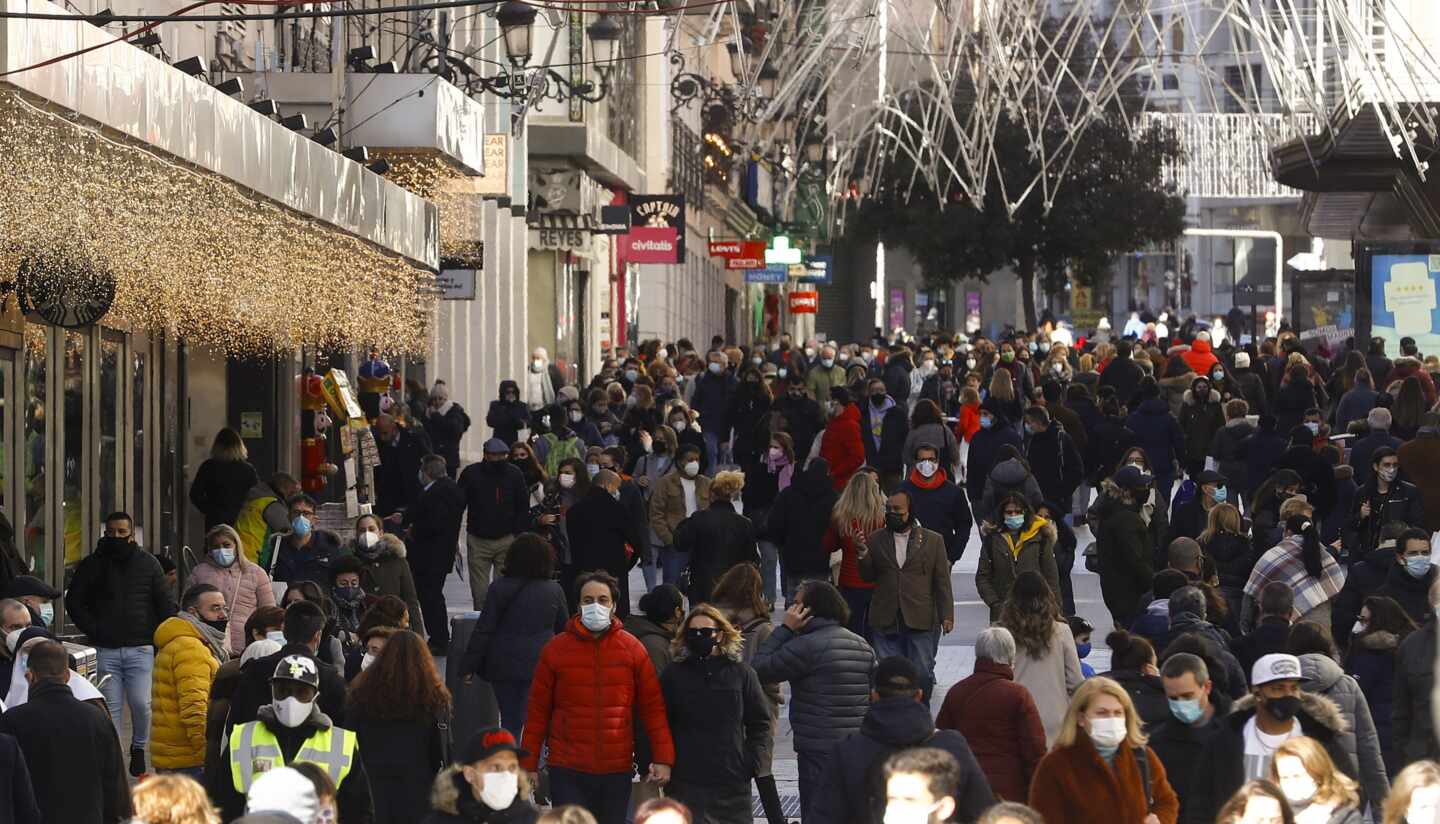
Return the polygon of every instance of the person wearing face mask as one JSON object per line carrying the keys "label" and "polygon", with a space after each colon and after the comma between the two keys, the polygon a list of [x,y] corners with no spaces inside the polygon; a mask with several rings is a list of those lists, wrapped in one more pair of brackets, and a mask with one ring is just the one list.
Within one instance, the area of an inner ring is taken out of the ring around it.
{"label": "person wearing face mask", "polygon": [[[950,479],[950,464],[942,464],[944,452],[933,443],[919,440],[910,455],[911,469],[908,476],[900,485],[900,490],[909,494],[913,502],[915,515],[926,528],[940,535],[945,544],[947,558],[952,564],[960,559],[969,540],[973,519],[971,509],[964,490]],[[931,403],[922,400],[917,407],[917,415]]]}
{"label": "person wearing face mask", "polygon": [[1142,610],[1141,595],[1151,589],[1153,574],[1153,555],[1150,529],[1141,516],[1141,509],[1149,495],[1153,478],[1137,467],[1128,464],[1117,471],[1111,480],[1116,494],[1111,512],[1104,518],[1096,538],[1096,549],[1100,567],[1101,587],[1104,601],[1118,626],[1129,627]]}
{"label": "person wearing face mask", "polygon": [[154,660],[154,633],[162,621],[178,612],[172,588],[166,586],[163,570],[155,556],[140,548],[133,540],[134,522],[127,513],[117,512],[106,516],[104,531],[95,551],[76,566],[66,598],[67,614],[96,647],[99,673],[111,676],[102,689],[115,727],[121,729],[122,701],[129,706],[132,728],[130,760],[132,775],[145,773],[145,748],[149,737],[151,685]]}
{"label": "person wearing face mask", "polygon": [[[620,501],[621,479],[615,471],[606,469],[599,472],[591,481],[588,493],[566,512],[566,527],[571,549],[570,567],[575,576],[594,570],[604,570],[620,581],[621,598],[616,603],[617,614],[623,618],[629,616],[628,572],[639,560],[639,553],[644,544],[644,536],[640,533],[641,525]],[[574,598],[576,591],[567,584],[568,593]]]}
{"label": "person wearing face mask", "polygon": [[1440,820],[1440,765],[1433,761],[1419,761],[1408,766],[1398,774],[1383,810],[1383,824],[1434,824]]}
{"label": "person wearing face mask", "polygon": [[[978,419],[979,427],[971,440],[966,459],[966,491],[974,514],[984,519],[985,515],[981,507],[993,472],[998,465],[1013,456],[1018,456],[1023,442],[1012,421],[1006,418],[1003,404],[987,401],[981,405]],[[1039,490],[1037,485],[1034,491],[1038,499]]]}
{"label": "person wearing face mask", "polygon": [[[1355,495],[1352,527],[1355,531],[1352,553],[1356,560],[1363,559],[1372,553],[1379,542],[1381,529],[1386,524],[1397,521],[1416,526],[1425,525],[1425,512],[1423,498],[1418,488],[1400,477],[1400,459],[1395,449],[1380,446],[1370,453],[1371,473]],[[1420,607],[1424,606],[1422,597]]]}
{"label": "person wearing face mask", "polygon": [[1178,538],[1196,539],[1205,529],[1209,519],[1209,513],[1218,505],[1231,500],[1228,479],[1220,473],[1206,468],[1191,476],[1198,487],[1198,493],[1188,500],[1175,506],[1172,514],[1166,539],[1167,545]]}
{"label": "person wearing face mask", "polygon": [[771,410],[781,414],[785,431],[790,434],[794,442],[794,451],[797,456],[808,456],[811,452],[814,441],[821,429],[826,415],[817,400],[811,397],[799,381],[783,380],[776,383],[778,395]]}
{"label": "person wearing face mask", "polygon": [[343,554],[338,536],[333,532],[315,527],[318,504],[309,495],[301,494],[293,497],[287,502],[291,518],[290,532],[281,538],[271,572],[272,580],[289,583],[311,581],[328,590],[331,584],[330,565]]}
{"label": "person wearing face mask", "polygon": [[555,403],[559,389],[566,384],[558,367],[551,363],[545,347],[535,347],[525,375],[525,401],[532,412],[548,407]]}
{"label": "person wearing face mask", "polygon": [[878,818],[886,824],[940,824],[953,818],[958,804],[956,797],[962,781],[962,767],[950,753],[931,747],[921,747],[900,751],[886,758],[879,777],[883,784],[883,814]]}
{"label": "person wearing face mask", "polygon": [[392,522],[400,522],[403,511],[415,503],[421,492],[417,477],[423,457],[431,452],[430,440],[421,427],[401,426],[389,414],[382,414],[375,419],[372,428],[380,461],[374,471],[375,487],[375,499],[374,512]]}
{"label": "person wearing face mask", "polygon": [[[830,465],[832,484],[837,492],[843,489],[850,478],[865,462],[868,449],[873,445],[874,430],[867,432],[861,429],[862,412],[844,387],[834,387],[829,402],[829,420],[821,437],[818,453]],[[903,442],[903,436],[892,440],[897,449]],[[893,464],[898,474],[899,458],[897,453]],[[904,425],[903,412],[898,417],[899,424]],[[877,416],[874,420],[884,420],[883,416]]]}
{"label": "person wearing face mask", "polygon": [[1327,626],[1331,623],[1333,602],[1345,583],[1347,572],[1321,544],[1315,519],[1307,503],[1302,501],[1289,501],[1280,510],[1284,519],[1284,539],[1260,556],[1245,586],[1240,619],[1241,629],[1247,629],[1253,622],[1256,600],[1267,583],[1279,581],[1294,590],[1294,611],[1300,620],[1307,620]]}
{"label": "person wearing face mask", "polygon": [[1194,772],[1191,797],[1187,800],[1185,822],[1212,822],[1221,805],[1248,780],[1268,777],[1278,748],[1287,741],[1305,736],[1318,742],[1342,772],[1354,780],[1359,773],[1354,759],[1341,745],[1340,736],[1345,723],[1334,701],[1301,690],[1302,667],[1299,658],[1288,654],[1271,654],[1261,657],[1252,668],[1251,693],[1235,703],[1232,712],[1221,721],[1219,729],[1203,752]]}
{"label": "person wearing face mask", "polygon": [[673,546],[677,553],[687,558],[691,574],[690,589],[686,594],[695,604],[708,601],[714,582],[736,563],[760,564],[754,524],[736,510],[735,502],[739,500],[745,483],[745,475],[737,470],[717,473],[710,487],[710,498],[707,508],[697,511],[680,523],[674,531]]}
{"label": "person wearing face mask", "polygon": [[676,584],[689,559],[675,549],[675,533],[682,521],[699,511],[711,498],[711,478],[701,474],[701,450],[692,444],[686,444],[679,447],[673,467],[654,487],[650,500],[649,521],[651,529],[659,543],[657,553],[661,565],[663,583]]}
{"label": "person wearing face mask", "polygon": [[1225,423],[1221,394],[1213,387],[1209,378],[1204,376],[1193,379],[1189,389],[1184,392],[1178,418],[1178,424],[1184,438],[1184,449],[1177,456],[1184,471],[1193,478],[1203,470],[1214,439]]}
{"label": "person wearing face mask", "polygon": [[583,420],[583,414],[577,401],[566,401],[532,414],[532,421],[538,421],[535,431],[540,433],[532,444],[537,459],[541,461],[547,475],[553,477],[560,462],[566,459],[583,456],[585,444],[573,429],[572,420],[576,422]]}
{"label": "person wearing face mask", "polygon": [[342,646],[341,658],[356,650],[360,644],[359,631],[361,618],[375,599],[367,597],[367,593],[362,584],[362,565],[360,560],[353,556],[344,556],[333,565],[329,600],[333,614],[333,622],[330,628]]}
{"label": "person wearing face mask", "polygon": [[531,526],[529,495],[523,472],[509,463],[510,446],[496,437],[485,442],[483,461],[468,465],[461,474],[458,485],[467,500],[467,519],[466,552],[473,606],[477,611],[483,607],[492,575],[497,576],[504,565],[505,555],[515,536]]}
{"label": "person wearing face mask", "polygon": [[221,663],[211,684],[207,709],[205,769],[209,771],[219,768],[220,745],[230,726],[230,710],[235,692],[241,682],[241,668],[257,658],[278,652],[284,644],[282,628],[285,611],[275,606],[258,608],[243,625],[242,632],[246,645],[238,658],[231,658]]}
{"label": "person wearing face mask", "polygon": [[1337,770],[1324,748],[1312,739],[1302,737],[1286,741],[1277,750],[1271,764],[1269,777],[1281,790],[1295,815],[1296,824],[1361,824],[1365,820],[1356,782]]}
{"label": "person wearing face mask", "polygon": [[[1392,726],[1394,752],[1400,765],[1409,765],[1423,759],[1440,760],[1440,746],[1436,739],[1431,697],[1435,685],[1434,646],[1426,647],[1427,643],[1434,645],[1437,641],[1437,618],[1428,618],[1420,628],[1402,641],[1397,652],[1394,679]],[[1440,615],[1440,580],[1430,587],[1429,602],[1433,614]]]}
{"label": "person wearing face mask", "polygon": [[718,351],[712,351],[707,355],[706,370],[695,383],[690,405],[698,415],[698,420],[704,438],[709,466],[720,464],[721,435],[725,430],[726,418],[732,399],[738,388],[738,381],[729,368],[729,362],[724,354]]}
{"label": "person wearing face mask", "polygon": [[768,442],[770,423],[770,410],[773,404],[772,392],[756,369],[750,368],[743,372],[741,381],[732,397],[721,439],[732,443],[732,459],[737,465],[749,469],[762,455]]}
{"label": "person wearing face mask", "polygon": [[[297,763],[311,763],[325,770],[335,784],[339,821],[373,823],[375,810],[365,761],[358,752],[358,739],[354,731],[335,726],[330,716],[321,711],[317,698],[321,689],[321,663],[304,654],[286,654],[276,662],[269,678],[270,702],[259,709],[256,719],[232,728],[222,757],[226,767],[206,776],[206,789],[227,822],[244,812],[245,797],[260,774]],[[250,665],[255,667],[268,659],[258,659]]]}
{"label": "person wearing face mask", "polygon": [[514,380],[502,380],[499,386],[498,398],[490,403],[485,422],[493,429],[493,435],[508,443],[515,443],[519,438],[519,431],[529,427],[530,408],[520,397],[519,385]]}
{"label": "person wearing face mask", "polygon": [[805,387],[810,396],[816,399],[828,398],[832,387],[845,385],[846,377],[846,368],[836,360],[836,351],[834,346],[827,344],[820,350],[819,360],[812,364],[809,370],[805,373],[804,382]]}
{"label": "person wearing face mask", "polygon": [[520,759],[528,754],[519,747],[511,733],[501,728],[493,727],[476,732],[458,754],[454,764],[447,767],[436,777],[431,795],[433,810],[423,824],[535,824],[540,813],[529,800],[532,789],[528,775],[519,767]]}
{"label": "person wearing face mask", "polygon": [[563,632],[546,644],[537,663],[524,732],[521,766],[533,775],[539,766],[539,753],[547,745],[552,804],[581,804],[593,813],[599,824],[624,824],[629,803],[636,751],[635,728],[637,720],[648,736],[652,751],[650,768],[645,780],[661,785],[668,783],[676,758],[660,684],[643,643],[628,633],[614,613],[621,590],[611,575],[599,571],[583,574],[577,582],[580,609]]}
{"label": "person wearing face mask", "polygon": [[14,599],[20,602],[29,611],[31,624],[38,626],[51,627],[55,618],[55,601],[61,597],[62,593],[39,578],[27,574],[18,576],[8,583],[0,593],[0,597]]}
{"label": "person wearing face mask", "polygon": [[460,464],[459,453],[461,440],[470,427],[472,421],[464,408],[451,399],[448,384],[438,379],[430,391],[429,406],[422,423],[436,454],[445,458],[448,474],[453,478],[458,474]]}
{"label": "person wearing face mask", "polygon": [[1179,800],[1182,821],[1187,820],[1186,811],[1196,777],[1195,770],[1211,740],[1219,732],[1221,723],[1230,710],[1230,701],[1222,692],[1215,690],[1205,660],[1191,653],[1178,653],[1168,657],[1160,671],[1168,708],[1167,718],[1149,728],[1149,745],[1166,769],[1167,776]]}
{"label": "person wearing face mask", "polygon": [[225,596],[217,587],[202,583],[190,586],[182,596],[180,613],[162,623],[155,633],[156,656],[152,698],[152,755],[156,770],[181,772],[197,779],[201,777],[206,755],[206,716],[211,687],[220,665],[230,657],[227,633],[228,616]]}
{"label": "person wearing face mask", "polygon": [[1035,514],[1023,495],[1009,494],[1002,498],[999,505],[1002,521],[999,529],[986,535],[975,575],[975,586],[982,600],[990,609],[991,623],[997,621],[1016,578],[1026,570],[1040,573],[1058,597],[1061,591],[1054,551],[1057,536],[1053,524]]}
{"label": "person wearing face mask", "polygon": [[1162,762],[1148,746],[1135,706],[1123,686],[1102,676],[1087,680],[1075,691],[1053,748],[1038,765],[1030,787],[1029,804],[1050,824],[1087,824],[1104,820],[1129,824],[1176,824],[1180,806]]}
{"label": "person wearing face mask", "polygon": [[209,530],[204,539],[205,554],[190,573],[189,584],[210,584],[224,594],[230,621],[228,629],[229,649],[236,652],[242,651],[249,641],[244,634],[244,626],[258,608],[275,606],[275,598],[271,580],[264,570],[244,557],[238,533],[228,525],[221,524]]}
{"label": "person wearing face mask", "polygon": [[673,661],[661,675],[660,682],[676,756],[676,766],[666,793],[689,807],[695,821],[710,824],[748,824],[752,820],[749,787],[753,769],[769,736],[770,704],[753,670],[742,662],[742,636],[715,607],[703,603],[689,611],[671,645]]}
{"label": "person wearing face mask", "polygon": [[391,594],[404,601],[409,614],[418,618],[422,614],[415,583],[407,557],[407,545],[398,535],[386,531],[384,523],[374,515],[362,515],[355,521],[355,537],[348,550],[361,562],[361,584],[366,594],[376,598]]}
{"label": "person wearing face mask", "polygon": [[340,717],[343,711],[346,686],[341,670],[315,657],[325,638],[328,621],[326,613],[318,603],[301,600],[284,609],[280,649],[259,657],[252,657],[249,663],[241,667],[240,677],[231,696],[228,727],[256,719],[260,709],[272,701],[269,679],[279,661],[288,655],[302,655],[316,658],[320,665],[320,691],[318,700],[321,711],[333,717]]}

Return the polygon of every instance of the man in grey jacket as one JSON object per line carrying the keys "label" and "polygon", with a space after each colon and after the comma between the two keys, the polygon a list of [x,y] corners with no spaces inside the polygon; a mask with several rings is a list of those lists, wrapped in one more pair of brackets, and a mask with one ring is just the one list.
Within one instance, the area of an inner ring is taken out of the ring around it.
{"label": "man in grey jacket", "polygon": [[865,580],[875,582],[869,614],[877,654],[881,657],[902,656],[912,661],[921,672],[927,674],[923,701],[928,704],[933,688],[933,671],[939,638],[933,631],[938,626],[947,634],[954,628],[954,606],[949,561],[943,539],[939,534],[921,527],[912,516],[912,501],[908,492],[898,491],[887,500],[886,528],[871,534],[857,552],[859,572]]}
{"label": "man in grey jacket", "polygon": [[798,763],[802,818],[811,822],[827,765],[836,744],[860,728],[870,705],[871,674],[876,658],[866,641],[844,628],[849,618],[849,609],[841,593],[830,582],[811,580],[801,584],[782,624],[758,648],[751,663],[762,684],[791,682],[790,717]]}

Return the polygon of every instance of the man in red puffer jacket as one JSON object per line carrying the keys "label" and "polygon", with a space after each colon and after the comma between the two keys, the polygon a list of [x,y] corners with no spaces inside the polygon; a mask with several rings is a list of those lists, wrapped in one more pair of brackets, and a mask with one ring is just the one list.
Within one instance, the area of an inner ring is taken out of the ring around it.
{"label": "man in red puffer jacket", "polygon": [[617,580],[606,572],[589,572],[577,578],[580,614],[543,648],[532,682],[523,740],[524,755],[520,766],[534,774],[543,745],[549,744],[550,796],[554,805],[579,804],[593,813],[600,824],[625,824],[635,757],[634,721],[637,714],[649,738],[653,754],[648,780],[658,784],[667,783],[676,756],[658,678],[643,643],[625,631],[613,611],[620,594]]}

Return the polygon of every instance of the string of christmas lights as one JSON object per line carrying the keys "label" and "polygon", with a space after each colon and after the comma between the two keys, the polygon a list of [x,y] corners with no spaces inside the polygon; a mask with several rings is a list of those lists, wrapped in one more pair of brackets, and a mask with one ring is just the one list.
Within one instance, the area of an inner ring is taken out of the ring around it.
{"label": "string of christmas lights", "polygon": [[256,200],[228,181],[178,165],[144,149],[114,141],[84,125],[36,107],[13,93],[0,95],[0,278],[12,279],[26,257],[74,256],[94,268],[113,272],[116,283],[111,315],[138,328],[175,333],[193,344],[234,356],[271,354],[302,345],[318,347],[359,347],[373,345],[392,353],[423,353],[435,303],[433,275],[346,234],[266,201]]}

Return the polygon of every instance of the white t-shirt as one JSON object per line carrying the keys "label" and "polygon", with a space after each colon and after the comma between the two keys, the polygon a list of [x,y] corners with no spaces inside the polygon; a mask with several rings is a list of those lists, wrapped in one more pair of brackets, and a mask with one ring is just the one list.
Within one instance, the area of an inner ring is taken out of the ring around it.
{"label": "white t-shirt", "polygon": [[698,507],[696,495],[696,487],[694,479],[687,479],[682,476],[681,481],[684,493],[686,512],[687,517],[694,514]]}
{"label": "white t-shirt", "polygon": [[1299,720],[1293,720],[1290,731],[1277,735],[1272,735],[1265,733],[1259,729],[1254,717],[1246,722],[1244,729],[1244,759],[1245,781],[1267,778],[1270,766],[1275,750],[1288,739],[1303,736]]}
{"label": "white t-shirt", "polygon": [[910,534],[907,530],[905,534],[893,533],[897,566],[903,570],[908,552],[908,541]]}

